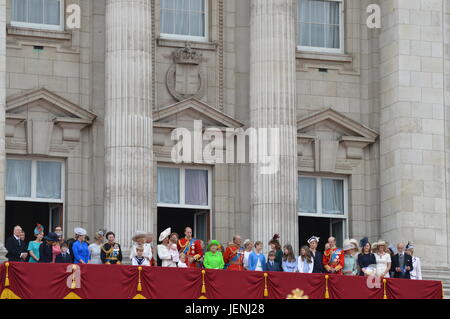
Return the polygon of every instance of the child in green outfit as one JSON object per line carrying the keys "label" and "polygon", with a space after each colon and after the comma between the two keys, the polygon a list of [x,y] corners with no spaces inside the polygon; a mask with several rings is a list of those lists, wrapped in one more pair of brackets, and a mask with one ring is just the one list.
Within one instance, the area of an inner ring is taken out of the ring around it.
{"label": "child in green outfit", "polygon": [[224,262],[222,254],[218,249],[220,245],[219,241],[213,240],[209,243],[209,244],[207,248],[208,251],[205,253],[204,258],[204,268],[209,269],[223,269],[224,267]]}

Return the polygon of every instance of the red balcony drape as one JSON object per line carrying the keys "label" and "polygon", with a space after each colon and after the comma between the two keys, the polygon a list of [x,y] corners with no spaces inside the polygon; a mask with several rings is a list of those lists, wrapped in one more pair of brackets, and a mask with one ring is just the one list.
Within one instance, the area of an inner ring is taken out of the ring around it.
{"label": "red balcony drape", "polygon": [[79,298],[86,299],[126,299],[137,298],[160,299],[195,299],[199,298],[218,299],[284,299],[295,289],[303,290],[305,295],[312,299],[384,299],[442,299],[442,283],[438,281],[420,281],[397,279],[388,279],[378,288],[369,288],[366,277],[350,277],[338,275],[308,274],[273,272],[254,272],[246,271],[238,272],[223,270],[208,270],[152,267],[142,267],[119,265],[78,265],[74,269],[73,265],[63,264],[4,263],[0,265],[0,298],[45,299]]}

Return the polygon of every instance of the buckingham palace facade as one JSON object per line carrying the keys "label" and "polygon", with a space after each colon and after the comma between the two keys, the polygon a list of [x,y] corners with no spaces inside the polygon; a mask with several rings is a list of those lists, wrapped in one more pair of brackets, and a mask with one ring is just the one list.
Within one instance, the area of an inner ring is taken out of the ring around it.
{"label": "buckingham palace facade", "polygon": [[[426,269],[435,274],[449,269],[450,263],[450,76],[450,2],[435,0],[0,0],[0,178],[5,182],[0,184],[0,256],[4,256],[4,238],[11,235],[14,225],[21,225],[30,240],[35,223],[41,223],[47,230],[62,224],[66,237],[72,237],[73,227],[85,227],[90,234],[99,229],[113,230],[124,247],[129,246],[133,231],[142,230],[156,234],[168,226],[182,234],[184,226],[193,226],[195,238],[228,242],[234,234],[266,242],[275,232],[298,249],[313,234],[325,239],[333,234],[340,245],[345,238],[412,242]],[[262,163],[172,162],[174,128],[194,129],[195,123],[201,123],[200,131],[256,128],[285,127],[278,146],[281,154],[279,170],[272,174],[259,174]],[[381,7],[381,28],[369,28],[367,7],[373,3]],[[68,29],[68,21],[79,6],[80,26]]]}

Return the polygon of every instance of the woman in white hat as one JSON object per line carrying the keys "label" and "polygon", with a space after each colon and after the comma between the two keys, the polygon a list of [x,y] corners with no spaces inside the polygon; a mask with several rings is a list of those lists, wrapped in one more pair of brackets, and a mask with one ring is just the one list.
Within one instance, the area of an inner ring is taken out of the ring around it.
{"label": "woman in white hat", "polygon": [[157,246],[158,256],[162,261],[162,267],[177,267],[177,262],[172,260],[172,256],[169,249],[170,242],[169,240],[171,233],[171,228],[168,228],[162,232],[159,237],[159,242],[160,240],[161,244]]}
{"label": "woman in white hat", "polygon": [[387,251],[387,244],[384,240],[380,240],[376,243],[377,251],[375,254],[376,264],[377,265],[376,276],[389,278],[390,277],[389,272],[391,265],[391,257],[389,253]]}
{"label": "woman in white hat", "polygon": [[344,247],[343,249],[345,254],[344,261],[343,275],[353,276],[357,275],[358,271],[357,266],[357,260],[354,256],[356,250],[354,245],[350,240],[346,240],[345,242],[344,240]]}
{"label": "woman in white hat", "polygon": [[75,228],[76,239],[77,239],[73,244],[72,249],[73,253],[74,263],[77,263],[86,264],[89,262],[90,256],[88,245],[88,243],[86,243],[85,238],[87,234],[86,230],[82,228]]}
{"label": "woman in white hat", "polygon": [[132,238],[133,244],[130,251],[130,260],[134,260],[133,259],[137,254],[137,250],[136,252],[137,247],[142,247],[144,250],[143,256],[147,259],[150,264],[151,262],[153,257],[151,244],[146,242],[148,241],[147,240],[150,236],[150,234],[146,232],[142,231],[136,231]]}

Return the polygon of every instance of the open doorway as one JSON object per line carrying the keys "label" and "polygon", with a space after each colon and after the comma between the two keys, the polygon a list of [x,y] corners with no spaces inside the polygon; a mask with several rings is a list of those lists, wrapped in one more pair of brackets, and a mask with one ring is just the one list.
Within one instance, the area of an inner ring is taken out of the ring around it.
{"label": "open doorway", "polygon": [[336,237],[336,244],[338,247],[342,247],[343,242],[345,234],[345,220],[341,219],[320,217],[307,217],[301,216],[298,218],[299,224],[299,247],[307,245],[307,241],[310,237],[314,235],[321,238],[318,246],[318,250],[323,252],[325,244],[330,236]]}
{"label": "open doorway", "polygon": [[62,204],[22,201],[6,201],[5,218],[5,239],[12,235],[14,226],[20,225],[25,232],[26,237],[26,241],[30,241],[34,240],[34,229],[38,223],[44,226],[45,232],[53,231],[56,226],[62,226],[63,218],[63,208]]}
{"label": "open doorway", "polygon": [[180,208],[158,207],[157,212],[157,224],[158,236],[164,230],[170,226],[172,231],[179,234],[180,238],[184,236],[184,229],[188,226],[192,228],[194,238],[200,239],[206,243],[210,238],[210,229],[209,210],[188,209]]}

